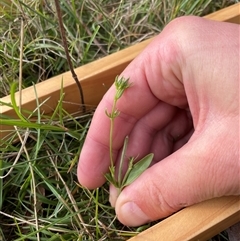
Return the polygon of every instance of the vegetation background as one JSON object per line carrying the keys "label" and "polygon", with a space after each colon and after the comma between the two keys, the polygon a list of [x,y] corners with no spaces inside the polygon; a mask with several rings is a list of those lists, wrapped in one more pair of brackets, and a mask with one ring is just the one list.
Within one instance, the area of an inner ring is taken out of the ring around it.
{"label": "vegetation background", "polygon": [[[52,116],[46,116],[37,109],[34,113],[19,112],[19,119],[26,123],[24,127],[15,127],[15,133],[4,140],[0,140],[0,241],[23,240],[126,240],[147,228],[154,223],[135,228],[123,226],[117,221],[114,211],[108,203],[108,184],[91,192],[77,184],[76,171],[76,166],[83,142],[91,120],[92,113],[82,114],[80,110],[74,117],[61,108],[63,98],[60,98],[58,106]],[[159,33],[167,23],[178,16],[187,15],[197,15],[202,16],[238,2],[233,0],[130,0],[81,0],[60,0],[69,53],[74,67],[80,66],[149,38]],[[54,1],[46,0],[1,0],[0,5],[0,97],[15,93],[12,84],[22,79],[22,89],[69,70],[68,65],[62,43]],[[223,232],[211,240],[228,240],[227,234]],[[60,126],[68,127],[72,132],[63,132],[54,127]],[[8,121],[10,125],[14,125],[8,117],[0,116],[2,120]],[[30,116],[36,116],[36,124],[29,121]],[[44,129],[37,124],[43,124],[50,127]],[[18,70],[21,60],[23,64],[22,71]],[[21,47],[21,33],[23,33],[23,46]],[[0,102],[0,107],[9,104]],[[17,136],[21,141],[14,141]],[[17,111],[19,107],[12,105]]]}

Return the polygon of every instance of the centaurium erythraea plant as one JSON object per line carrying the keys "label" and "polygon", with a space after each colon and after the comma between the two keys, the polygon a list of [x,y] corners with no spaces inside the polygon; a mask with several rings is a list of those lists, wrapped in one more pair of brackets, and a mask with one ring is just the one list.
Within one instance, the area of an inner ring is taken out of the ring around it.
{"label": "centaurium erythraea plant", "polygon": [[120,111],[116,107],[118,101],[121,97],[126,89],[127,89],[133,85],[129,81],[129,77],[127,80],[126,78],[117,76],[114,83],[116,88],[116,92],[114,98],[111,112],[105,111],[106,115],[109,117],[110,121],[109,151],[110,157],[110,163],[109,172],[105,174],[105,178],[113,185],[117,188],[119,193],[123,190],[123,188],[129,185],[134,181],[148,168],[152,161],[154,155],[151,153],[147,155],[140,160],[135,163],[137,157],[128,157],[128,166],[127,171],[123,174],[123,162],[125,161],[128,142],[129,137],[126,136],[123,144],[122,153],[121,153],[119,166],[118,175],[116,176],[115,164],[115,160],[113,158],[113,138],[114,120],[120,115]]}

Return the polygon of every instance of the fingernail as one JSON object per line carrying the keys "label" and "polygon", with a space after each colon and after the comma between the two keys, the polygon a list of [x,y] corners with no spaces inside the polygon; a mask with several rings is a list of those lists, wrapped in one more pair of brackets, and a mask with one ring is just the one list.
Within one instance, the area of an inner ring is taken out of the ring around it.
{"label": "fingernail", "polygon": [[151,221],[147,215],[133,202],[127,202],[121,207],[119,216],[121,220],[119,221],[123,221],[124,224],[128,226],[139,226],[146,223]]}

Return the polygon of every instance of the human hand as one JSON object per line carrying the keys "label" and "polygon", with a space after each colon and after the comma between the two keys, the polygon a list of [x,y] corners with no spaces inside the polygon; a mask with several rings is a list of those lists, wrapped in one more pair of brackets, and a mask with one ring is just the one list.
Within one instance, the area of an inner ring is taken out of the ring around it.
{"label": "human hand", "polygon": [[[233,24],[216,22],[196,17],[184,17],[173,20],[152,42],[123,72],[122,76],[129,78],[133,86],[125,91],[117,106],[121,113],[119,117],[115,120],[113,146],[115,158],[120,154],[124,139],[128,134],[129,140],[127,156],[138,156],[139,159],[150,152],[154,153],[153,164],[136,180],[124,189],[118,197],[115,188],[110,187],[110,201],[115,208],[119,220],[125,225],[136,226],[168,216],[182,208],[215,197],[240,194],[239,130],[239,26]],[[78,180],[84,186],[92,189],[101,186],[105,181],[104,174],[108,172],[110,163],[109,154],[109,134],[110,122],[105,113],[106,108],[110,110],[115,90],[113,85],[103,98],[96,111],[84,145],[81,153],[78,168]]]}

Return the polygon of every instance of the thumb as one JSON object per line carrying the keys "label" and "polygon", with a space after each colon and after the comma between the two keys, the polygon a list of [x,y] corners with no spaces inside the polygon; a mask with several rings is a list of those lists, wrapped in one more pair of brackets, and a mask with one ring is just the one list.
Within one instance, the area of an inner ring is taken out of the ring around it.
{"label": "thumb", "polygon": [[[133,183],[124,189],[117,199],[115,205],[116,213],[120,222],[128,226],[136,226],[168,216],[184,207],[209,199],[220,196],[229,195],[235,195],[239,192],[239,167],[237,150],[237,146],[226,142],[226,137],[220,135],[221,129],[218,132],[214,127],[211,131],[205,131],[199,136],[193,135],[187,144],[176,152],[156,164],[147,170]],[[213,146],[213,143],[224,143],[224,152],[220,146]],[[225,153],[227,149],[229,152]]]}

